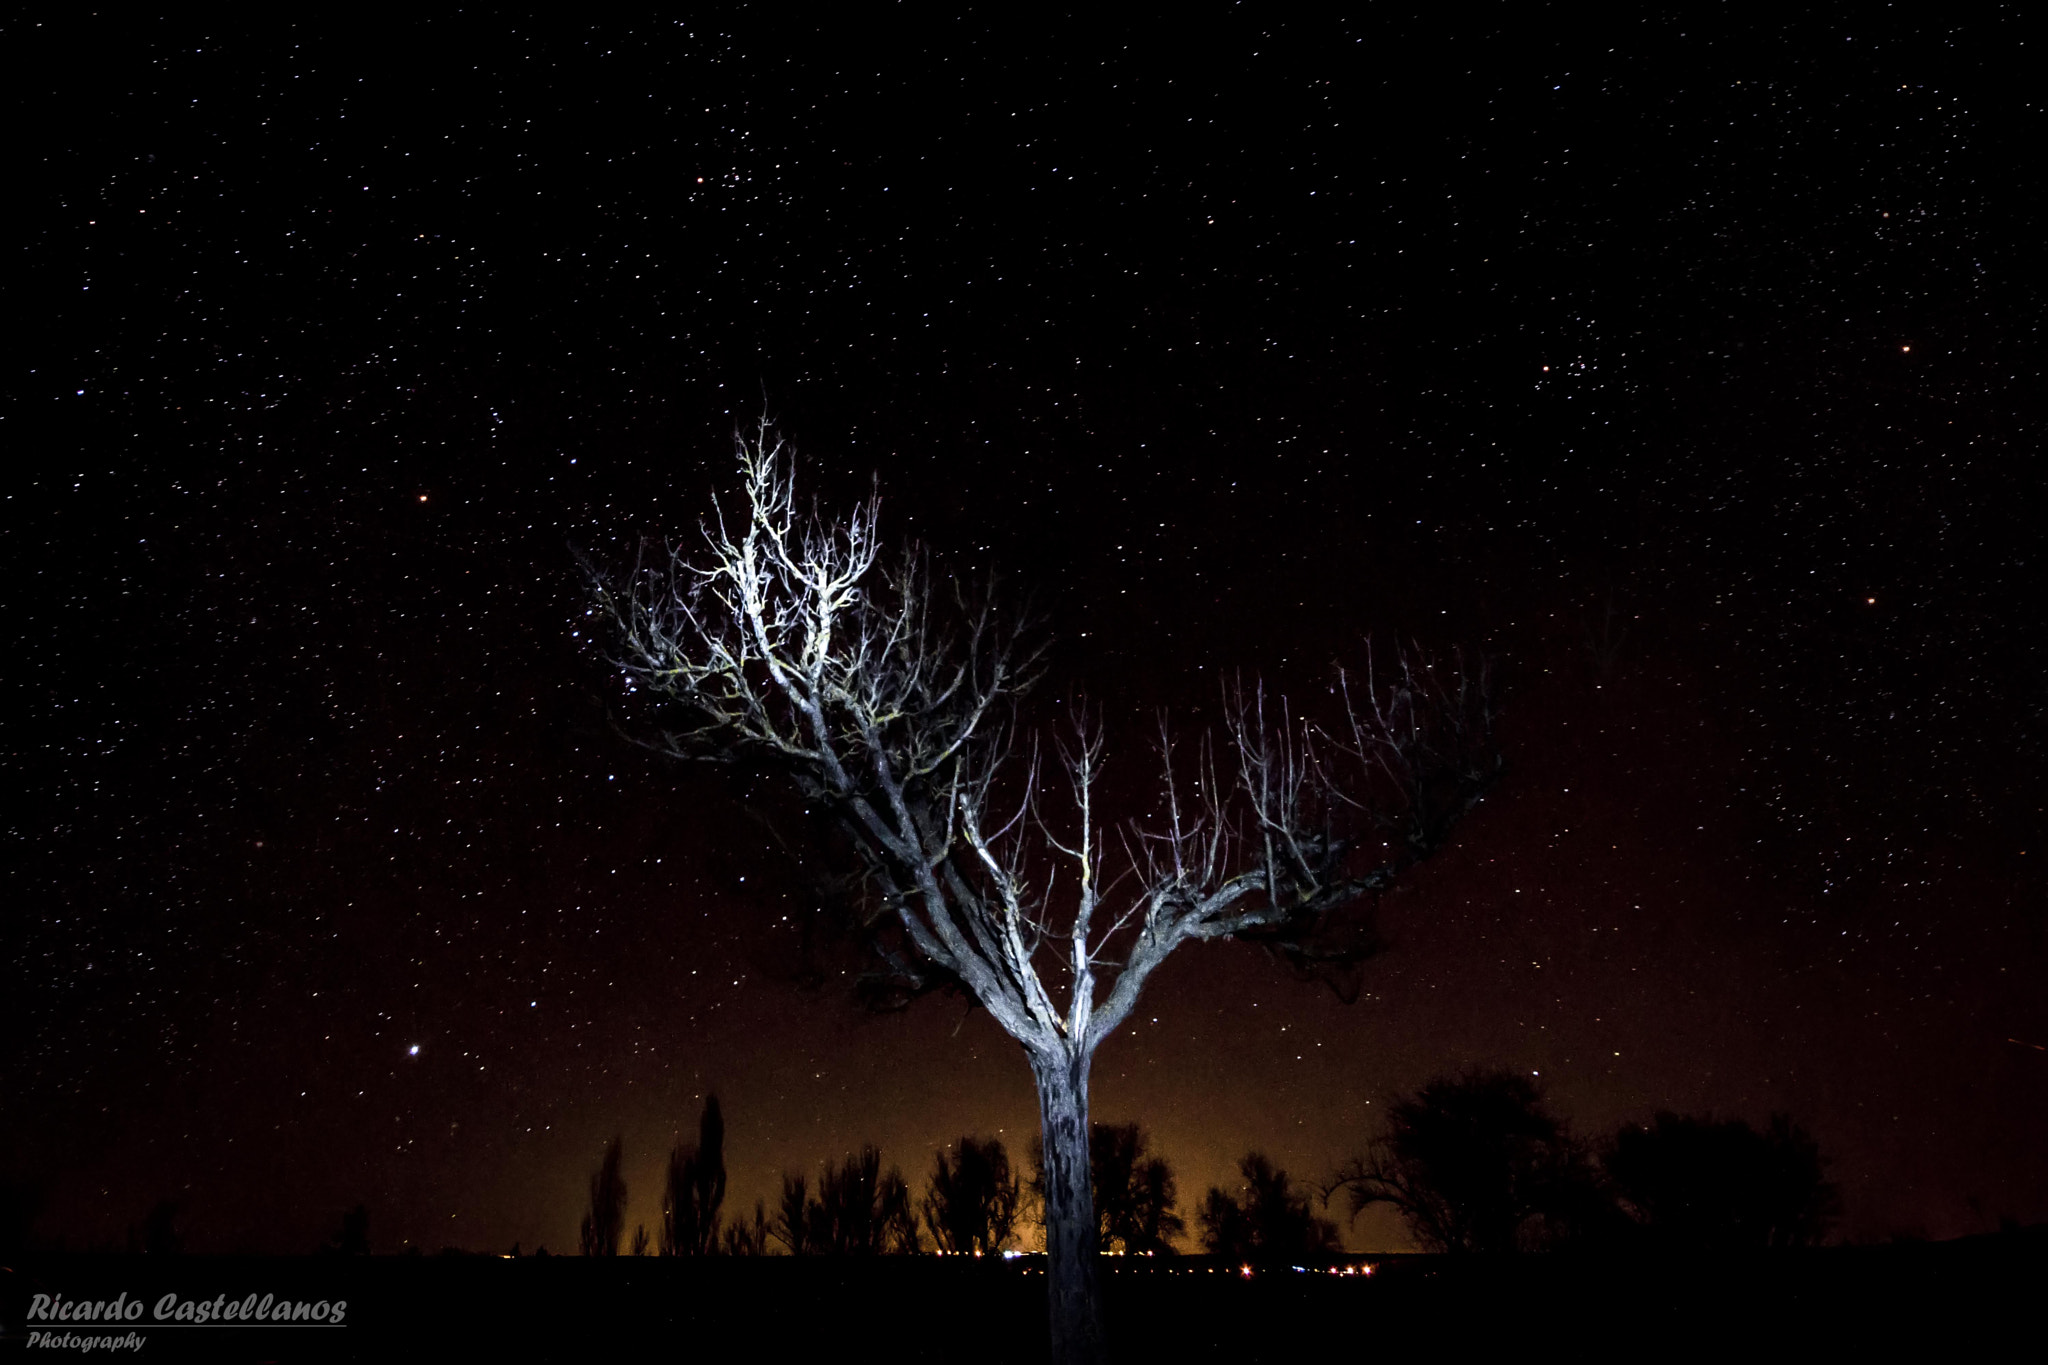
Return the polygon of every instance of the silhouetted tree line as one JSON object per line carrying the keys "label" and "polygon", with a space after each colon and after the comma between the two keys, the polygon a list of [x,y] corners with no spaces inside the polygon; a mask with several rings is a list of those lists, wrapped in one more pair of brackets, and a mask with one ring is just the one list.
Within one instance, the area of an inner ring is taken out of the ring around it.
{"label": "silhouetted tree line", "polygon": [[[1744,1121],[1663,1114],[1594,1142],[1575,1138],[1528,1078],[1496,1070],[1440,1078],[1391,1104],[1383,1133],[1319,1190],[1303,1187],[1259,1151],[1243,1157],[1235,1190],[1211,1187],[1195,1215],[1201,1250],[1247,1263],[1301,1262],[1340,1252],[1337,1225],[1315,1211],[1343,1192],[1353,1218],[1376,1203],[1393,1206],[1424,1250],[1476,1255],[1625,1246],[1691,1251],[1732,1252],[1815,1245],[1831,1227],[1840,1205],[1813,1138],[1781,1114],[1760,1131]],[[1043,1143],[1033,1140],[1029,1174],[1020,1178],[1001,1139],[967,1136],[935,1154],[921,1200],[872,1144],[811,1176],[787,1171],[773,1212],[757,1199],[751,1220],[722,1223],[726,1179],[723,1113],[715,1096],[706,1100],[695,1145],[678,1145],[669,1156],[658,1243],[662,1255],[874,1255],[938,1252],[990,1256],[1014,1247],[1021,1221],[1044,1210]],[[1175,1172],[1140,1126],[1094,1123],[1089,1143],[1097,1251],[1133,1255],[1173,1255],[1188,1225],[1178,1211]],[[626,1200],[621,1141],[615,1138],[590,1181],[590,1206],[581,1226],[584,1255],[618,1255]],[[366,1213],[359,1207],[344,1218],[339,1250],[366,1251]],[[170,1205],[156,1213],[155,1244],[169,1243]],[[643,1225],[632,1237],[632,1254],[649,1254],[651,1238]]]}
{"label": "silhouetted tree line", "polygon": [[[766,1255],[775,1247],[790,1255],[915,1254],[929,1248],[956,1255],[995,1255],[1014,1247],[1028,1201],[1042,1208],[1043,1160],[1040,1144],[1033,1143],[1031,1176],[1021,1180],[1001,1139],[966,1136],[934,1154],[923,1195],[917,1199],[898,1168],[884,1169],[880,1150],[868,1145],[816,1175],[786,1171],[774,1211],[757,1199],[751,1220],[724,1225],[721,1213],[727,1185],[722,1111],[715,1095],[706,1100],[695,1145],[677,1145],[668,1158],[658,1252],[665,1256]],[[1170,1253],[1186,1225],[1175,1210],[1177,1186],[1169,1163],[1149,1151],[1148,1137],[1137,1125],[1095,1124],[1090,1137],[1099,1249],[1133,1254]],[[622,1139],[614,1138],[589,1184],[589,1205],[580,1229],[583,1255],[618,1255],[628,1191],[622,1173]],[[651,1240],[643,1226],[632,1236],[631,1254],[647,1255]]]}
{"label": "silhouetted tree line", "polygon": [[1430,1082],[1415,1094],[1397,1099],[1370,1154],[1353,1160],[1323,1193],[1326,1201],[1342,1189],[1354,1217],[1372,1204],[1391,1204],[1425,1250],[1458,1254],[1499,1254],[1540,1250],[1632,1246],[1671,1250],[1731,1252],[1816,1245],[1840,1210],[1814,1139],[1782,1114],[1760,1132],[1746,1122],[1659,1113],[1649,1125],[1627,1125],[1602,1142],[1575,1139],[1528,1079],[1508,1072],[1475,1072]]}

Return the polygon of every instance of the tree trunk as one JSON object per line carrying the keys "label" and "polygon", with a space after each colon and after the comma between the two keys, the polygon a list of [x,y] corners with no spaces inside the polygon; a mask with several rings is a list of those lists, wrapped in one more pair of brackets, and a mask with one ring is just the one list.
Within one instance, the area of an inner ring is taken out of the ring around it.
{"label": "tree trunk", "polygon": [[1091,1056],[1062,1049],[1058,1054],[1032,1057],[1043,1128],[1047,1281],[1053,1365],[1102,1365],[1108,1359],[1102,1323],[1097,1261],[1098,1244],[1090,1165],[1088,1085]]}

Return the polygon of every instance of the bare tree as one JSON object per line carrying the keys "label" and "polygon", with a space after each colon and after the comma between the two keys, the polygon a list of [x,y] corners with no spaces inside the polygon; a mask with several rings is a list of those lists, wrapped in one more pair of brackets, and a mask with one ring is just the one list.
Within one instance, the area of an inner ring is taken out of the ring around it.
{"label": "bare tree", "polygon": [[[1038,676],[1043,655],[1020,619],[934,575],[918,550],[884,561],[874,497],[840,520],[799,511],[791,455],[767,423],[739,444],[743,496],[701,526],[701,546],[651,542],[620,572],[590,571],[591,615],[602,620],[627,687],[654,703],[642,744],[678,758],[774,766],[835,824],[860,866],[860,908],[880,963],[872,994],[900,1002],[940,987],[964,991],[1024,1048],[1038,1088],[1044,1137],[1052,1352],[1059,1362],[1103,1359],[1090,1184],[1088,1090],[1094,1052],[1128,1017],[1151,975],[1181,944],[1230,938],[1258,940],[1303,968],[1355,960],[1373,948],[1371,935],[1339,912],[1365,904],[1436,847],[1498,774],[1487,671],[1404,652],[1386,669],[1337,679],[1332,723],[1316,726],[1255,685],[1231,690],[1221,733],[1197,741],[1183,763],[1162,720],[1160,814],[1153,823],[1107,822],[1096,806],[1104,753],[1101,725],[1087,716],[1046,744],[1022,725],[1015,705]],[[1047,786],[1065,788],[1058,810]]]}

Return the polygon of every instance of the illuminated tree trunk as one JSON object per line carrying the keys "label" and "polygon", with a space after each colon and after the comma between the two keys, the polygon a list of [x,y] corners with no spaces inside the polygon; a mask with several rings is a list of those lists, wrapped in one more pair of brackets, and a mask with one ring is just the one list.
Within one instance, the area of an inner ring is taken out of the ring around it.
{"label": "illuminated tree trunk", "polygon": [[1039,1097],[1043,1130],[1045,1222],[1051,1355],[1054,1365],[1098,1365],[1108,1359],[1103,1331],[1097,1261],[1097,1233],[1090,1168],[1088,1085],[1092,1050],[1061,1047],[1050,1055],[1033,1053],[1031,1059]]}

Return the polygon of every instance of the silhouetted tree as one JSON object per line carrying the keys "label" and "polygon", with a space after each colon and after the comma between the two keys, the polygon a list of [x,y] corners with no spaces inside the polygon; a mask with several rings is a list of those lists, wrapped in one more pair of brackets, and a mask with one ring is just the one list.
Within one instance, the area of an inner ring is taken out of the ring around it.
{"label": "silhouetted tree", "polygon": [[144,1254],[156,1256],[174,1256],[183,1252],[184,1239],[177,1226],[182,1209],[177,1201],[165,1197],[153,1205],[144,1218],[139,1239],[139,1249]]}
{"label": "silhouetted tree", "polygon": [[864,1253],[879,1250],[880,1152],[870,1145],[835,1169],[828,1165],[820,1179],[818,1204],[821,1212],[822,1249],[829,1254]]}
{"label": "silhouetted tree", "polygon": [[334,1243],[334,1249],[338,1254],[352,1256],[367,1256],[370,1252],[368,1237],[369,1214],[366,1205],[359,1204],[343,1213],[339,1230]]}
{"label": "silhouetted tree", "polygon": [[1204,1250],[1213,1255],[1258,1262],[1296,1262],[1335,1254],[1340,1248],[1334,1224],[1313,1214],[1309,1195],[1295,1192],[1286,1171],[1275,1168],[1263,1154],[1251,1152],[1238,1165],[1245,1182],[1241,1199],[1211,1186],[1199,1215]]}
{"label": "silhouetted tree", "polygon": [[1388,1112],[1387,1128],[1368,1157],[1354,1159],[1332,1185],[1347,1191],[1353,1216],[1375,1202],[1393,1205],[1424,1249],[1440,1252],[1497,1254],[1558,1246],[1594,1237],[1605,1207],[1594,1168],[1561,1121],[1547,1111],[1535,1086],[1525,1077],[1496,1070],[1434,1080],[1415,1095],[1398,1099]]}
{"label": "silhouetted tree", "polygon": [[767,1216],[764,1201],[757,1199],[751,1223],[734,1222],[725,1228],[722,1241],[723,1254],[733,1256],[759,1256],[767,1254],[767,1245],[774,1231]]}
{"label": "silhouetted tree", "polygon": [[724,1128],[721,1109],[715,1094],[707,1097],[700,1119],[699,1140],[694,1147],[679,1145],[669,1155],[662,1206],[661,1255],[713,1255],[719,1248],[719,1228],[727,1178],[723,1154]]}
{"label": "silhouetted tree", "polygon": [[1255,1237],[1249,1213],[1240,1202],[1218,1187],[1211,1186],[1197,1214],[1201,1245],[1205,1253],[1240,1260],[1251,1259]]}
{"label": "silhouetted tree", "polygon": [[[1185,1232],[1185,1223],[1176,1210],[1177,1186],[1171,1165],[1164,1158],[1148,1154],[1149,1138],[1138,1125],[1111,1125],[1091,1124],[1090,1141],[1091,1190],[1098,1223],[1097,1252],[1123,1251],[1129,1254],[1173,1254],[1172,1239]],[[1045,1186],[1042,1142],[1035,1137],[1031,1145],[1032,1174],[1025,1187],[1031,1203],[1043,1215]]]}
{"label": "silhouetted tree", "polygon": [[34,1231],[46,1201],[45,1189],[41,1183],[27,1180],[0,1180],[0,1257],[10,1261],[29,1250],[34,1240]]}
{"label": "silhouetted tree", "polygon": [[1840,1210],[1837,1189],[1824,1179],[1824,1161],[1813,1139],[1783,1114],[1774,1115],[1762,1134],[1744,1122],[1659,1113],[1648,1127],[1626,1126],[1619,1131],[1605,1161],[1607,1174],[1630,1215],[1656,1245],[1698,1251],[1738,1251],[1815,1245],[1824,1237]]}
{"label": "silhouetted tree", "polygon": [[869,1145],[834,1169],[829,1166],[820,1182],[818,1205],[823,1215],[817,1226],[822,1227],[821,1249],[831,1254],[864,1255],[893,1251],[915,1252],[918,1248],[915,1221],[911,1211],[908,1187],[897,1170],[881,1171],[879,1149]]}
{"label": "silhouetted tree", "polygon": [[650,1255],[652,1244],[650,1236],[644,1223],[636,1223],[631,1243],[631,1256],[640,1257]]}
{"label": "silhouetted tree", "polygon": [[809,1200],[806,1176],[786,1172],[782,1179],[782,1191],[777,1213],[771,1227],[771,1234],[782,1243],[790,1255],[805,1255],[819,1249],[813,1246],[811,1208],[814,1202]]}
{"label": "silhouetted tree", "polygon": [[[606,623],[626,685],[652,702],[644,744],[671,757],[779,769],[808,808],[828,818],[861,871],[852,893],[879,966],[862,984],[870,1000],[899,1005],[936,988],[966,992],[1024,1048],[1038,1088],[1043,1136],[1052,1354],[1058,1362],[1098,1361],[1103,1353],[1090,1170],[1088,1084],[1094,1051],[1128,1018],[1151,974],[1183,943],[1235,938],[1260,942],[1306,972],[1357,962],[1376,947],[1368,910],[1404,870],[1434,852],[1500,771],[1487,672],[1407,653],[1332,688],[1342,710],[1326,728],[1306,721],[1256,687],[1228,692],[1221,727],[1181,762],[1162,722],[1158,829],[1127,822],[1111,837],[1095,807],[1104,749],[1100,727],[1087,716],[1046,744],[1022,734],[1016,702],[1037,677],[1043,652],[983,596],[971,602],[958,580],[932,576],[920,552],[882,563],[876,499],[838,520],[799,513],[790,458],[764,421],[756,439],[739,441],[743,499],[702,526],[702,556],[678,544],[649,545],[623,574],[589,573],[593,614]],[[1065,810],[1055,810],[1045,779],[1049,751],[1064,771]],[[1040,974],[1043,953],[1059,964],[1053,985]],[[1056,900],[1052,868],[1073,873]]]}
{"label": "silhouetted tree", "polygon": [[1103,1251],[1117,1250],[1132,1255],[1173,1253],[1173,1240],[1185,1231],[1185,1223],[1176,1211],[1177,1189],[1172,1167],[1163,1157],[1148,1154],[1149,1137],[1137,1123],[1122,1125],[1095,1124],[1091,1131],[1091,1163],[1098,1218],[1098,1248]]}
{"label": "silhouetted tree", "polygon": [[1012,1171],[1005,1146],[998,1138],[982,1142],[968,1135],[959,1140],[957,1157],[950,1158],[944,1149],[935,1153],[933,1172],[923,1206],[924,1220],[940,1250],[958,1254],[995,1254],[1007,1245],[1014,1231],[1020,1188]]}
{"label": "silhouetted tree", "polygon": [[591,1177],[589,1209],[582,1221],[580,1233],[581,1251],[584,1256],[617,1257],[623,1232],[623,1219],[627,1198],[627,1189],[622,1173],[622,1135],[610,1144],[600,1167]]}
{"label": "silhouetted tree", "polygon": [[909,1255],[921,1254],[923,1248],[911,1191],[899,1170],[892,1168],[883,1178],[878,1188],[877,1205],[877,1221],[881,1234],[880,1250],[890,1254]]}
{"label": "silhouetted tree", "polygon": [[821,1177],[816,1198],[807,1198],[807,1182],[803,1176],[785,1173],[780,1210],[771,1224],[764,1224],[764,1233],[780,1241],[794,1255],[874,1255],[888,1253],[914,1254],[922,1248],[907,1186],[898,1170],[881,1171],[879,1150],[870,1144],[835,1167],[828,1163]]}

